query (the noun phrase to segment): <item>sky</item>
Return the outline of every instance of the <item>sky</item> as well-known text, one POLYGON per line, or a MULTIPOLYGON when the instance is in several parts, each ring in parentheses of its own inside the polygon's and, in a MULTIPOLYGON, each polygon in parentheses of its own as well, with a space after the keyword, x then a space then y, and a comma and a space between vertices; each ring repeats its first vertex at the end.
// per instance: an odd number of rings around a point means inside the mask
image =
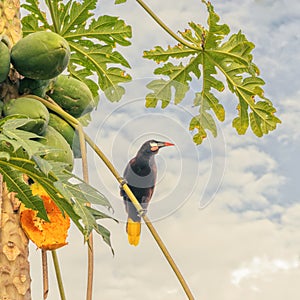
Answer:
MULTIPOLYGON (((210 137, 200 146, 194 146, 188 127, 192 114, 196 111, 190 106, 193 88, 181 105, 171 105, 165 109, 145 109, 144 98, 147 92, 145 85, 154 78, 152 71, 156 64, 142 58, 143 50, 148 50, 157 45, 165 46, 175 44, 174 40, 159 28, 134 0, 116 7, 111 0, 102 0, 97 7, 96 14, 118 15, 133 27, 132 47, 117 49, 126 56, 131 65, 133 81, 125 86, 127 91, 125 97, 118 103, 109 103, 102 93, 97 111, 93 112, 92 121, 87 131, 122 174, 128 160, 134 155, 145 140, 152 138, 173 142, 176 146, 162 149, 156 158, 158 167, 158 182, 148 213, 149 217, 165 243, 190 287, 196 299, 211 300, 266 300, 299 299, 300 253, 300 222, 299 183, 296 175, 299 169, 298 153, 300 148, 300 90, 298 77, 300 77, 300 57, 297 50, 300 46, 300 2, 296 0, 280 0, 211 1, 222 22, 228 24, 232 34, 240 30, 255 44, 254 61, 258 66, 266 83, 264 87, 266 97, 272 100, 282 123, 274 132, 262 138, 258 138, 249 131, 243 136, 237 135, 231 124, 236 112, 236 98, 228 92, 221 93, 221 101, 227 109, 226 121, 218 125, 218 138, 210 137)), ((95 262, 94 299, 114 300, 151 299, 165 300, 186 299, 182 288, 144 224, 140 244, 137 248, 128 244, 125 229, 126 214, 119 193, 119 185, 99 159, 89 150, 90 182, 105 194, 112 204, 119 223, 108 221, 104 223, 111 232, 114 257, 99 237, 95 235, 95 262)), ((77 229, 72 226, 69 236, 69 245, 58 251, 66 291, 67 299, 85 299, 86 281, 86 247, 77 229)), ((175 32, 185 29, 189 21, 205 24, 207 14, 200 0, 178 1, 167 0, 146 2, 175 32)), ((40 253, 31 243, 30 250, 33 300, 42 298, 40 253)), ((59 299, 50 257, 50 285, 49 300, 59 299)), ((80 175, 80 162, 76 162, 76 172, 80 175)))

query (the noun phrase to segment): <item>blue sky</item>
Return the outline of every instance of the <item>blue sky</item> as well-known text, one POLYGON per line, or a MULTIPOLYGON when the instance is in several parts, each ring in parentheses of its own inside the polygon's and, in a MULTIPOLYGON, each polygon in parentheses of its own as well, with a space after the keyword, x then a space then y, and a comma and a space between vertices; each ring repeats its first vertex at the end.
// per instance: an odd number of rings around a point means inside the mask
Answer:
MULTIPOLYGON (((300 90, 299 86, 300 68, 300 58, 298 51, 300 44, 300 2, 295 0, 287 1, 252 0, 238 1, 211 1, 222 21, 229 25, 232 33, 241 29, 256 46, 254 53, 254 61, 260 68, 262 77, 266 82, 265 95, 272 100, 282 121, 277 130, 259 140, 250 131, 244 136, 238 136, 230 124, 235 115, 236 98, 229 93, 222 94, 222 101, 228 109, 227 120, 219 126, 218 138, 209 137, 205 143, 197 147, 192 142, 188 126, 192 110, 188 101, 179 106, 171 105, 166 109, 147 110, 144 106, 145 84, 153 78, 152 71, 156 64, 142 59, 142 52, 156 45, 166 46, 174 43, 134 1, 115 7, 112 0, 103 0, 98 5, 97 14, 119 15, 133 26, 133 44, 130 48, 119 49, 128 59, 132 67, 133 82, 126 85, 127 93, 121 102, 113 104, 107 102, 102 94, 98 110, 93 113, 93 121, 87 130, 121 173, 130 157, 134 156, 143 141, 153 137, 168 140, 175 143, 176 147, 163 149, 157 157, 159 171, 158 184, 149 211, 149 216, 174 257, 197 299, 214 300, 266 300, 298 299, 300 295, 299 285, 300 267, 300 214, 298 172, 299 168, 300 128, 300 90)), ((108 248, 95 236, 96 261, 95 266, 95 299, 124 299, 185 299, 182 289, 145 226, 143 226, 140 245, 136 248, 128 245, 124 222, 126 218, 122 202, 119 197, 118 185, 100 161, 90 152, 91 183, 109 198, 115 209, 115 215, 120 221, 119 225, 109 221, 105 223, 112 233, 112 242, 116 254, 113 258, 108 248)), ((68 299, 85 299, 86 249, 77 230, 72 228, 69 239, 69 245, 58 251, 62 264, 62 269, 68 299)), ((147 2, 174 31, 182 30, 190 20, 203 24, 207 21, 205 7, 198 1, 175 1, 167 0, 147 2)), ((33 299, 41 299, 40 256, 32 245, 31 252, 33 299)), ((50 300, 58 300, 55 279, 51 276, 50 300)))

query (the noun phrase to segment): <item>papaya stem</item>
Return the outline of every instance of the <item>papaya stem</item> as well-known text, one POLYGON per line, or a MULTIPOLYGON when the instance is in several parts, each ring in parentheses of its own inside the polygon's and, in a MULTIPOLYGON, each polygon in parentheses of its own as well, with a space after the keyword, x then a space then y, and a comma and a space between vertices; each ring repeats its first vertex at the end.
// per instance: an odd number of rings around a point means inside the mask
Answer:
POLYGON ((50 11, 51 18, 53 23, 54 29, 56 33, 59 33, 60 28, 59 27, 58 23, 57 23, 59 19, 55 13, 56 12, 53 6, 53 1, 46 0, 46 3, 50 11))
POLYGON ((54 250, 51 251, 52 255, 53 263, 54 264, 55 272, 59 289, 61 300, 66 300, 66 298, 64 288, 62 278, 60 270, 59 263, 56 251, 54 250))
POLYGON ((197 51, 199 51, 203 50, 202 48, 188 42, 184 39, 179 36, 175 33, 158 17, 144 1, 140 0, 136 0, 136 2, 142 6, 143 8, 164 30, 176 40, 183 45, 191 49, 193 49, 197 51))
MULTIPOLYGON (((86 300, 92 300, 93 292, 93 288, 94 266, 94 250, 93 235, 94 234, 90 233, 88 241, 88 249, 87 247, 88 255, 88 266, 87 283, 86 300)), ((82 161, 83 178, 86 183, 89 183, 88 164, 87 156, 86 145, 85 137, 82 125, 78 122, 76 129, 78 133, 79 137, 80 145, 80 149, 82 161)), ((90 203, 86 203, 87 206, 91 206, 90 203)))
POLYGON ((43 298, 44 300, 47 299, 49 290, 49 286, 48 269, 47 254, 46 250, 42 249, 41 251, 42 255, 42 265, 43 283, 43 298))

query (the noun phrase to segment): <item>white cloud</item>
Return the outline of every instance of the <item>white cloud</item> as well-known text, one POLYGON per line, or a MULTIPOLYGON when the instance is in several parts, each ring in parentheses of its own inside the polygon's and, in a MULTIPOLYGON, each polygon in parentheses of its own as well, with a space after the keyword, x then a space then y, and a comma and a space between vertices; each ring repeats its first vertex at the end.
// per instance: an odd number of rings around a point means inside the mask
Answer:
POLYGON ((267 280, 268 277, 274 273, 296 269, 300 268, 300 261, 298 256, 289 260, 289 261, 284 258, 279 258, 271 259, 265 256, 266 257, 254 257, 249 263, 244 263, 237 269, 231 272, 231 282, 235 285, 239 286, 241 282, 245 280, 255 278, 253 279, 267 280))
POLYGON ((278 138, 280 143, 281 143, 285 146, 289 146, 292 142, 295 143, 295 142, 299 144, 300 134, 299 130, 300 126, 300 120, 299 116, 300 112, 300 89, 296 94, 282 101, 282 110, 281 114, 282 124, 279 129, 279 136, 278 138))

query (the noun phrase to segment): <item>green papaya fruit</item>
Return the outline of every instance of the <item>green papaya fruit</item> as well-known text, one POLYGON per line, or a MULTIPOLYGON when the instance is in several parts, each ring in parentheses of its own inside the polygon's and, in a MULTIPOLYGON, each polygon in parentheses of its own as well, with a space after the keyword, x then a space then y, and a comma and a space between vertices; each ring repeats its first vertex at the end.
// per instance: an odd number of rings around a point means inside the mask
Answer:
POLYGON ((42 98, 44 98, 46 94, 46 91, 49 85, 50 81, 51 80, 38 80, 27 78, 26 77, 20 81, 19 84, 19 93, 22 94, 31 94, 36 95, 42 98))
POLYGON ((62 135, 52 127, 48 126, 42 138, 38 140, 40 143, 49 147, 49 152, 42 156, 45 160, 50 160, 67 164, 67 165, 66 169, 72 172, 74 163, 73 153, 69 145, 62 135))
POLYGON ((7 77, 9 73, 10 69, 10 52, 8 48, 4 43, 0 41, 0 83, 4 81, 7 77))
POLYGON ((96 105, 96 103, 90 90, 86 84, 76 79, 66 75, 59 75, 53 85, 52 89, 47 92, 48 95, 67 112, 71 115, 77 118, 89 112, 91 112, 96 105))
POLYGON ((79 137, 72 126, 64 120, 57 115, 52 113, 50 113, 49 126, 53 127, 56 130, 63 136, 70 146, 73 152, 75 158, 81 158, 80 145, 79 141, 79 137))
POLYGON ((44 80, 53 78, 59 75, 67 67, 70 56, 70 49, 67 41, 62 37, 54 32, 44 31, 40 31, 31 34, 20 40, 12 47, 11 54, 11 60, 13 65, 20 74, 26 77, 33 79, 44 80))
POLYGON ((49 113, 46 107, 42 103, 37 100, 29 98, 23 97, 13 99, 3 105, 3 112, 4 116, 17 115, 22 115, 32 119, 32 120, 20 128, 21 129, 27 131, 33 132, 39 135, 43 134, 48 124, 49 120, 49 113))

